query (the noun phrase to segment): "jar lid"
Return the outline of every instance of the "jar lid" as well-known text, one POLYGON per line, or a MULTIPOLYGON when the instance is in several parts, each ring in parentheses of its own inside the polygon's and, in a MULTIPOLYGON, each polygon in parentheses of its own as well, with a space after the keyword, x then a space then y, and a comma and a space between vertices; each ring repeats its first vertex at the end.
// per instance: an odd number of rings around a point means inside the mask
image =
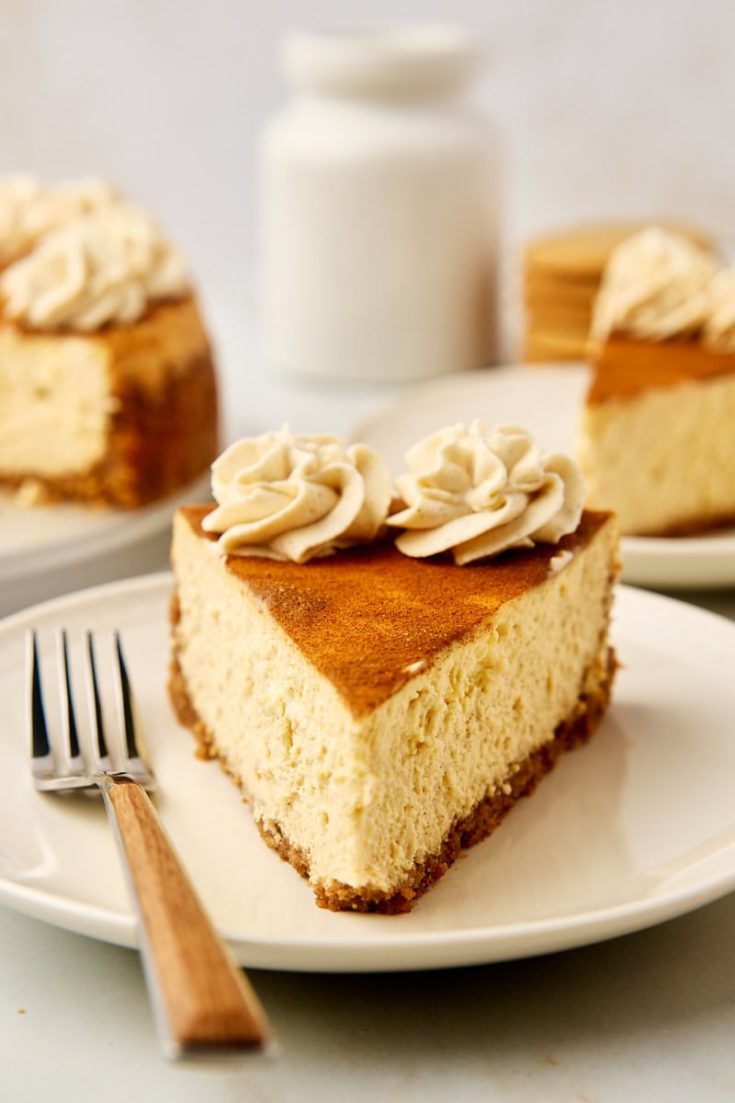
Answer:
POLYGON ((338 95, 371 95, 397 97, 450 94, 461 89, 476 70, 482 52, 476 36, 458 28, 439 25, 418 25, 368 30, 324 31, 293 30, 285 36, 282 48, 283 65, 288 76, 297 87, 338 95))

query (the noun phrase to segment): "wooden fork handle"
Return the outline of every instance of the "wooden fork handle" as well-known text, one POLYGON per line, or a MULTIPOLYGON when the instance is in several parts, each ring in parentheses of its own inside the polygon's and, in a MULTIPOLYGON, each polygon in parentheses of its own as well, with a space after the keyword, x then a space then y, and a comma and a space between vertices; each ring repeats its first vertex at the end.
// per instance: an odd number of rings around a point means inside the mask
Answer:
POLYGON ((141 925, 141 948, 149 988, 164 1046, 171 1057, 196 1047, 263 1045, 269 1037, 265 1014, 243 973, 236 967, 205 912, 143 787, 127 776, 105 775, 100 781, 107 811, 115 826, 141 925))

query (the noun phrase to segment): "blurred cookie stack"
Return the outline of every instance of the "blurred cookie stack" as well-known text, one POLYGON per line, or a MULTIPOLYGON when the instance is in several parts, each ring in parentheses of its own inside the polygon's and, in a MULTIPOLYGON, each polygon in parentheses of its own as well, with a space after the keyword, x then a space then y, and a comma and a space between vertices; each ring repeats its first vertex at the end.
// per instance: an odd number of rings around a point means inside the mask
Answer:
POLYGON ((592 226, 532 240, 524 250, 523 283, 525 315, 524 324, 523 358, 527 361, 551 361, 580 359, 584 357, 595 299, 606 263, 614 247, 638 229, 638 224, 592 226))
MULTIPOLYGON (((611 223, 588 226, 535 239, 526 244, 523 261, 524 326, 521 357, 528 362, 584 359, 595 300, 604 269, 612 251, 626 238, 642 228, 643 223, 611 223)), ((668 220, 665 225, 685 233, 700 244, 710 245, 705 236, 690 227, 672 227, 668 220)))

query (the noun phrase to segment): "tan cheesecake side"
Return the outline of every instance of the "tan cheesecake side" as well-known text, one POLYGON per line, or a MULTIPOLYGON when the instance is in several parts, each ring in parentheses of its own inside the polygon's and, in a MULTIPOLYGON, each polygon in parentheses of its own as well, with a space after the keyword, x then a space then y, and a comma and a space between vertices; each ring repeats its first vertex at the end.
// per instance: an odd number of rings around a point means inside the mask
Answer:
POLYGON ((90 334, 65 332, 43 333, 28 331, 5 319, 0 322, 0 487, 12 489, 31 484, 42 499, 67 500, 135 508, 172 493, 205 472, 217 453, 217 391, 211 349, 194 296, 151 306, 143 317, 131 325, 111 325, 90 334))
POLYGON ((597 348, 592 358, 593 376, 583 415, 579 459, 588 481, 590 507, 615 510, 623 533, 643 535, 673 535, 694 533, 735 523, 735 355, 713 350, 697 339, 650 342, 614 336, 597 348))
POLYGON ((172 555, 175 579, 172 692, 181 719, 196 731, 207 753, 217 756, 248 798, 261 833, 308 879, 321 905, 337 909, 403 911, 450 866, 460 849, 486 837, 518 797, 530 791, 564 748, 590 736, 606 706, 614 667, 607 638, 613 580, 617 572, 617 530, 610 515, 585 512, 578 531, 558 544, 507 553, 493 561, 461 568, 444 559, 417 561, 401 555, 391 544, 374 544, 303 565, 243 557, 223 558, 200 526, 207 507, 191 507, 176 515, 172 555))

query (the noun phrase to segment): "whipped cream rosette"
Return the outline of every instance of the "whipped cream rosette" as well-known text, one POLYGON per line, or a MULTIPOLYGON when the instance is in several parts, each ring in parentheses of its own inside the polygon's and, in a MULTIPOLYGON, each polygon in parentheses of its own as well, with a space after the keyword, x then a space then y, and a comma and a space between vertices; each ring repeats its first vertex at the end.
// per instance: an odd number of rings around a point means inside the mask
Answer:
POLYGON ((302 563, 375 538, 384 525, 392 497, 392 479, 381 457, 367 445, 355 444, 346 449, 334 436, 292 434, 287 426, 277 431, 238 441, 225 450, 212 467, 212 491, 218 505, 203 521, 205 531, 219 535, 218 546, 226 554, 257 556, 302 563))
POLYGON ((591 330, 593 340, 602 341, 614 333, 624 333, 641 339, 659 341, 691 335, 701 330, 711 312, 711 282, 721 266, 717 256, 680 234, 654 226, 645 229, 625 240, 613 252, 607 265, 595 305, 591 330))
POLYGON ((8 316, 38 331, 65 328, 81 331, 93 331, 108 323, 129 324, 140 318, 151 301, 182 297, 188 288, 186 267, 180 254, 162 234, 153 219, 131 203, 119 201, 104 204, 48 233, 28 255, 8 267, 0 278, 0 292, 8 316))
POLYGON ((108 182, 95 178, 86 178, 52 186, 43 185, 35 177, 27 175, 0 177, 0 263, 7 264, 29 252, 49 232, 83 215, 118 201, 119 193, 108 182))
POLYGON ((389 525, 406 530, 395 540, 400 551, 409 556, 424 557, 449 551, 460 566, 517 547, 529 547, 538 542, 555 543, 578 527, 585 496, 585 483, 574 460, 563 454, 543 455, 529 433, 517 425, 501 425, 488 432, 478 420, 468 427, 463 424, 445 428, 416 444, 405 457, 408 470, 397 479, 397 489, 406 507, 388 518, 389 525))
POLYGON ((722 269, 714 278, 710 287, 710 297, 709 314, 703 330, 703 341, 718 351, 735 353, 735 266, 722 269))

